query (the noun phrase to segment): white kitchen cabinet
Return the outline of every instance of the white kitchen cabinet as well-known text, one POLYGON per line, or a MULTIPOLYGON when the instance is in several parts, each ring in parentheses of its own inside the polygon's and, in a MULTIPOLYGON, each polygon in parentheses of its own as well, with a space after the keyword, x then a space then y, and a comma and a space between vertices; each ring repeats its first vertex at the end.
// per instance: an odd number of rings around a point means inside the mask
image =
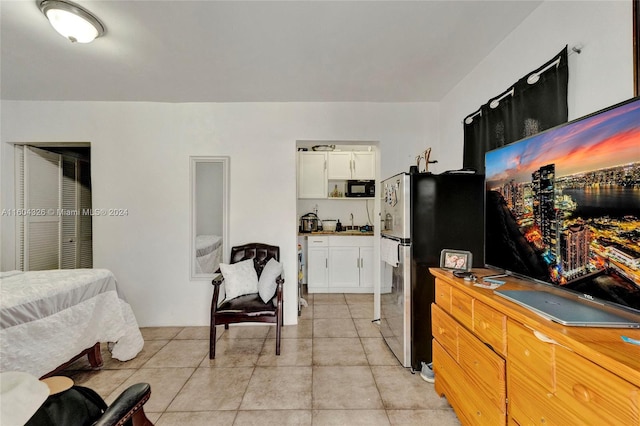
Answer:
POLYGON ((373 264, 374 260, 373 251, 373 247, 372 246, 368 247, 360 247, 360 287, 365 288, 369 288, 373 289, 374 283, 374 269, 373 264))
POLYGON ((328 193, 327 188, 328 183, 327 178, 327 157, 325 152, 306 152, 302 151, 298 153, 298 198, 327 198, 328 193))
POLYGON ((357 151, 352 152, 353 165, 352 174, 352 179, 375 179, 375 152, 357 151))
POLYGON ((344 151, 337 152, 329 152, 327 156, 327 175, 328 179, 337 180, 345 180, 352 179, 352 152, 344 151))
POLYGON ((348 289, 359 288, 360 284, 360 251, 359 247, 329 247, 329 286, 333 289, 348 289))
POLYGON ((373 292, 373 236, 344 236, 332 235, 330 236, 308 237, 308 260, 307 264, 308 272, 308 293, 366 293, 373 292))
POLYGON ((307 238, 307 281, 309 293, 322 292, 328 292, 328 237, 321 237, 323 236, 313 237, 311 236, 307 238))
POLYGON ((327 178, 333 180, 343 180, 356 179, 360 180, 371 179, 375 179, 375 152, 365 151, 339 151, 327 153, 327 178))

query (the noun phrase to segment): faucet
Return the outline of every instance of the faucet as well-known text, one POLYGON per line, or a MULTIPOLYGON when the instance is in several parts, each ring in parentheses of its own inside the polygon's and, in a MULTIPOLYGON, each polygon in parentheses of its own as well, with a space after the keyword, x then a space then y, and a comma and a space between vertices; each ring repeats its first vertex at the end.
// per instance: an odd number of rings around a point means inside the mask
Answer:
POLYGON ((354 228, 354 218, 353 213, 350 213, 351 226, 353 230, 354 228))

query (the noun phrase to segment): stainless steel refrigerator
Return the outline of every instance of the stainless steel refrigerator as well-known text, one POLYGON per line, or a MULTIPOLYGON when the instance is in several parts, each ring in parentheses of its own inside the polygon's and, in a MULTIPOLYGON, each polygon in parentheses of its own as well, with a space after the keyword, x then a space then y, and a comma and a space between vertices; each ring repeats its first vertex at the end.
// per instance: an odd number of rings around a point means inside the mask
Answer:
POLYGON ((404 367, 420 370, 422 361, 429 363, 432 359, 431 306, 435 298, 435 280, 428 269, 439 266, 441 249, 471 250, 473 257, 473 266, 478 267, 484 266, 484 175, 457 172, 438 174, 401 173, 382 181, 381 196, 381 240, 382 267, 381 288, 391 290, 380 295, 381 305, 380 329, 385 341, 404 367), (386 249, 393 254, 390 261, 386 249), (392 250, 397 250, 397 257, 392 250))

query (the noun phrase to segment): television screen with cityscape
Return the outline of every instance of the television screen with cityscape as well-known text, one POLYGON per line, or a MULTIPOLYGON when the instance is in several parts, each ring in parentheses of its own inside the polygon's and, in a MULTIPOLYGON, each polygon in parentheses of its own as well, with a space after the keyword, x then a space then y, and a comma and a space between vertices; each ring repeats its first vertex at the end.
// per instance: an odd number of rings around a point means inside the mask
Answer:
POLYGON ((640 314, 640 98, 635 98, 607 109, 491 151, 486 154, 486 214, 485 263, 513 274, 573 291, 587 298, 606 302, 640 314))

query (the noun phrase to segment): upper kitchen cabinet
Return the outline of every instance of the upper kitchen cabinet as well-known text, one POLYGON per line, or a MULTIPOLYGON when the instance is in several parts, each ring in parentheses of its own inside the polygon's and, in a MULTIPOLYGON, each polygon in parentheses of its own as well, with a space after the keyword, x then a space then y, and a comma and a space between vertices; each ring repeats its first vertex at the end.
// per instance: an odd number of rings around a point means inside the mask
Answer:
POLYGON ((348 180, 353 179, 364 180, 375 179, 375 153, 368 151, 337 151, 327 153, 327 178, 331 180, 348 180))
POLYGON ((327 154, 324 152, 318 152, 300 151, 298 154, 298 198, 327 198, 327 189, 328 185, 327 176, 327 154))

